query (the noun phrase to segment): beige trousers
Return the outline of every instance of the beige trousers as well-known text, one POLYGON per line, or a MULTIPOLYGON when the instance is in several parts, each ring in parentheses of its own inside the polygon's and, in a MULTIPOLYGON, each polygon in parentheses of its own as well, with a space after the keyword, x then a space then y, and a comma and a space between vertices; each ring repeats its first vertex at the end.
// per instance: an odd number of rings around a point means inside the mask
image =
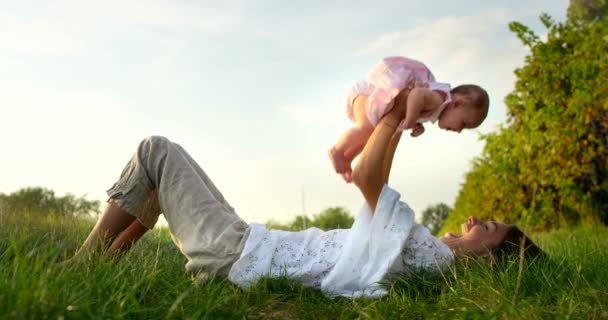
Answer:
POLYGON ((249 225, 240 218, 201 168, 181 146, 163 137, 153 136, 143 140, 132 158, 126 166, 117 182, 107 192, 110 199, 116 202, 118 206, 137 218, 145 227, 152 229, 162 211, 165 217, 174 242, 187 259, 186 268, 187 272, 227 276, 232 265, 240 256, 245 244, 249 231, 249 225))

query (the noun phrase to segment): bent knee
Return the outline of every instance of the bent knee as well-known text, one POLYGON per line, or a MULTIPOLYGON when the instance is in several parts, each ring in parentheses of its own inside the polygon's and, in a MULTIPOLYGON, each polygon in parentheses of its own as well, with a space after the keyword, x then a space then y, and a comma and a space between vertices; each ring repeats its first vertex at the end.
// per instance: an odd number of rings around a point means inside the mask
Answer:
POLYGON ((145 138, 144 138, 142 142, 140 143, 143 145, 148 145, 152 147, 155 146, 162 146, 170 144, 171 142, 169 139, 163 136, 149 136, 145 138))
POLYGON ((160 154, 164 154, 171 148, 172 142, 167 138, 163 136, 150 136, 143 139, 139 146, 138 151, 139 149, 139 154, 144 155, 149 155, 154 154, 158 155, 160 154))

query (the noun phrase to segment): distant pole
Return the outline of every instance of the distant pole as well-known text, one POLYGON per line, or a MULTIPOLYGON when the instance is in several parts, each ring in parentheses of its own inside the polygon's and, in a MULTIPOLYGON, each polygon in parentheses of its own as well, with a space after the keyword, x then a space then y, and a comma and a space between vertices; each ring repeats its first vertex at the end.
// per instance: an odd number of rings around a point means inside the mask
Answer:
POLYGON ((302 206, 303 224, 303 228, 306 229, 307 229, 307 220, 306 215, 305 198, 304 189, 302 186, 301 194, 302 206))

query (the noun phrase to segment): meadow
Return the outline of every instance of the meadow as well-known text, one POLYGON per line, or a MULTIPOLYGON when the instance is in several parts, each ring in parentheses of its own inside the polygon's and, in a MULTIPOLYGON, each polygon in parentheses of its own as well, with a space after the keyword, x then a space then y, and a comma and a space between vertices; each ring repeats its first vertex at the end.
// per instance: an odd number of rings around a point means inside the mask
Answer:
POLYGON ((195 284, 184 270, 185 260, 173 245, 166 229, 156 229, 149 233, 121 260, 99 257, 80 263, 60 263, 71 256, 86 236, 93 224, 91 220, 36 215, 22 212, 0 212, 0 319, 308 319, 398 319, 608 319, 608 229, 604 227, 577 227, 532 235, 533 239, 551 256, 550 260, 522 264, 512 263, 493 268, 478 261, 461 262, 441 275, 414 273, 408 277, 395 277, 385 284, 389 289, 389 295, 380 299, 329 299, 321 291, 305 288, 285 278, 265 279, 245 291, 223 279, 215 279, 203 284, 195 284))

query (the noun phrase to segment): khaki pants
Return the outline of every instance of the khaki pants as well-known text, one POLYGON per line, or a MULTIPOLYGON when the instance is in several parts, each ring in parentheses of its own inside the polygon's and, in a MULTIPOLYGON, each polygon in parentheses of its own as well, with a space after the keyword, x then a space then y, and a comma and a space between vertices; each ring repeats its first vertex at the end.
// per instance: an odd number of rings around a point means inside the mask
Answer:
POLYGON ((174 242, 187 259, 186 270, 192 273, 204 272, 223 276, 227 276, 232 265, 240 256, 245 244, 249 231, 249 225, 238 216, 206 174, 181 146, 170 141, 166 138, 153 136, 143 140, 132 158, 113 187, 107 191, 109 197, 121 208, 137 218, 145 226, 151 229, 156 223, 161 212, 165 215, 174 242))

